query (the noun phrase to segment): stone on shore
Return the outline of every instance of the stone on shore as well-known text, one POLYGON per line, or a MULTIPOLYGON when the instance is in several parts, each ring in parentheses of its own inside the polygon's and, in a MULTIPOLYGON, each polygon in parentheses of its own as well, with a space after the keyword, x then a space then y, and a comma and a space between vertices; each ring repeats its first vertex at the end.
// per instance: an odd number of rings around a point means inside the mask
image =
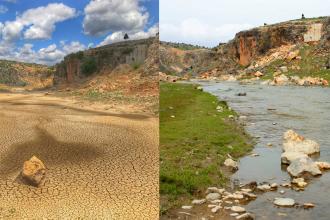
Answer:
POLYGON ((224 164, 227 168, 228 167, 233 170, 238 170, 238 163, 230 158, 229 158, 225 160, 224 164))
POLYGON ((319 168, 316 163, 313 162, 312 159, 308 158, 299 158, 295 160, 287 167, 287 170, 291 176, 295 177, 299 177, 305 174, 310 174, 314 176, 320 175, 322 174, 319 168))
POLYGON ((220 199, 221 195, 218 193, 210 193, 206 196, 206 200, 210 200, 209 201, 220 199))
POLYGON ((245 208, 238 206, 233 206, 231 207, 231 211, 232 211, 236 213, 241 213, 245 212, 245 208))
POLYGON ((252 214, 250 213, 246 213, 242 214, 236 217, 237 220, 253 220, 254 218, 252 214))
POLYGON ((206 199, 202 199, 198 200, 196 199, 192 201, 192 204, 196 205, 200 205, 205 203, 206 201, 206 199))
POLYGON ((185 210, 189 210, 192 209, 192 206, 182 206, 181 208, 185 210))
POLYGON ((42 161, 40 160, 35 156, 34 156, 29 160, 24 162, 23 167, 23 169, 21 173, 23 180, 24 180, 29 184, 37 187, 41 184, 45 177, 46 173, 46 168, 42 161))
POLYGON ((220 211, 221 207, 222 206, 216 206, 210 210, 212 211, 210 212, 214 213, 218 212, 219 209, 220 211))
POLYGON ((275 205, 283 207, 291 207, 295 205, 295 201, 293 199, 289 198, 275 198, 274 203, 275 205))

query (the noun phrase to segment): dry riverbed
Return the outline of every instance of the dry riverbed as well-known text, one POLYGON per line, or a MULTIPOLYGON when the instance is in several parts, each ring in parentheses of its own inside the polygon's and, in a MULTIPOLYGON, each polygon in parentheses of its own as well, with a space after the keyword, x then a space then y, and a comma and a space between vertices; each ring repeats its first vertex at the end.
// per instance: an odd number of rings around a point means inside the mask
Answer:
POLYGON ((125 106, 117 105, 110 109, 105 105, 72 99, 72 97, 61 97, 42 92, 16 94, 12 93, 0 93, 0 100, 0 193, 1 197, 0 208, 0 219, 95 219, 157 219, 159 214, 158 199, 159 188, 158 175, 159 170, 158 157, 158 119, 151 114, 136 113, 125 106), (48 170, 44 182, 39 188, 23 184, 17 180, 24 162, 34 155, 42 160, 48 170))

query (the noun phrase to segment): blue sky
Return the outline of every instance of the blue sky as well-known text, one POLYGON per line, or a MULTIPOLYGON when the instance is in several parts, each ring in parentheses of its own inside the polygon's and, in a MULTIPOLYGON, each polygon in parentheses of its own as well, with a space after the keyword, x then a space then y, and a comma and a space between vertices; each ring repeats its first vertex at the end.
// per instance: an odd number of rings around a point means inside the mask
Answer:
POLYGON ((202 0, 160 0, 160 39, 164 41, 181 42, 213 47, 217 45, 221 42, 226 42, 234 37, 237 32, 259 26, 261 26, 265 23, 271 24, 284 21, 300 18, 302 13, 307 17, 330 16, 330 0, 202 0))
POLYGON ((159 11, 159 5, 158 0, 70 0, 63 1, 46 0, 0 0, 0 59, 8 59, 29 62, 33 62, 52 65, 60 61, 66 54, 89 48, 114 43, 122 40, 124 33, 128 33, 131 39, 138 39, 153 36, 158 33, 159 11))

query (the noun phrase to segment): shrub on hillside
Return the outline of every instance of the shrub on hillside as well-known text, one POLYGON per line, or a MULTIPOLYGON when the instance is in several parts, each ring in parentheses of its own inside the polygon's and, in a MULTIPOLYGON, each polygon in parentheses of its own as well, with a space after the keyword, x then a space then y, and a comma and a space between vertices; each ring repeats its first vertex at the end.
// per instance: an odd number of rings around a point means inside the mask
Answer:
POLYGON ((96 61, 94 57, 86 57, 83 61, 81 66, 81 70, 84 75, 88 76, 94 73, 97 69, 97 65, 96 61))

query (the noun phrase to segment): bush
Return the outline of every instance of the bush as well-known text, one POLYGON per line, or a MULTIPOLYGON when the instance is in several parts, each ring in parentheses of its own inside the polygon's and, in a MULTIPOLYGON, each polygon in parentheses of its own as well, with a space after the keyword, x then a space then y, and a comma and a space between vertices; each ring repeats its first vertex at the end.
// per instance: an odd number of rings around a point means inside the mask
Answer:
POLYGON ((132 68, 135 70, 139 69, 141 65, 141 63, 136 62, 132 64, 132 68))
POLYGON ((84 59, 82 64, 81 67, 82 73, 87 76, 91 75, 92 73, 96 72, 97 68, 97 64, 95 58, 93 57, 88 57, 84 59))
POLYGON ((78 51, 76 55, 79 60, 82 60, 84 57, 84 52, 83 51, 79 51, 79 53, 78 51))

